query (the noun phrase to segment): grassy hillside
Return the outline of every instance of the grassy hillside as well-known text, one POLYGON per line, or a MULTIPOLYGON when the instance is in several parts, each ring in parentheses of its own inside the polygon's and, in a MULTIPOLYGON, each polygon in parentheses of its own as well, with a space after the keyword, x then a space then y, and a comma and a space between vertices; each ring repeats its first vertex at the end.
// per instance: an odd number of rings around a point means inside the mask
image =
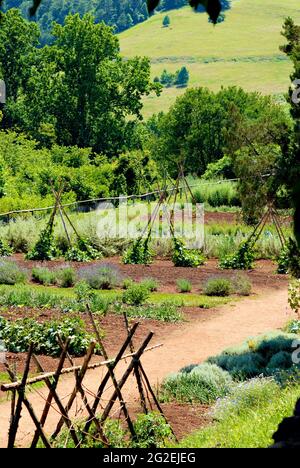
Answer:
MULTIPOLYGON (((300 23, 300 6, 298 0, 238 0, 232 0, 232 10, 227 12, 225 22, 213 27, 208 21, 206 15, 196 14, 188 7, 169 12, 171 23, 170 29, 161 27, 164 14, 157 14, 149 20, 119 35, 122 54, 127 57, 138 55, 151 56, 153 77, 161 74, 164 68, 173 72, 185 64, 189 70, 191 77, 190 86, 206 86, 214 90, 218 90, 221 86, 238 85, 248 90, 257 90, 263 93, 282 94, 287 90, 291 68, 290 62, 279 50, 279 45, 285 41, 280 33, 285 16, 290 16, 300 23)), ((164 90, 160 98, 150 97, 145 100, 145 117, 161 110, 166 110, 184 90, 173 88, 164 90)))

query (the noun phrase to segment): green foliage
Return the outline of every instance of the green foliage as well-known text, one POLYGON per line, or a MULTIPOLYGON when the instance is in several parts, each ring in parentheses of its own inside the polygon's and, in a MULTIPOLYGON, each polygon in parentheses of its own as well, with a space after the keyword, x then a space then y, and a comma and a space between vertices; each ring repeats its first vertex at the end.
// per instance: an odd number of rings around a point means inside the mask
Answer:
POLYGON ((291 333, 300 334, 300 320, 293 320, 289 321, 285 328, 285 330, 287 333, 291 333))
POLYGON ((244 274, 239 273, 233 277, 232 282, 233 289, 235 293, 241 296, 248 296, 251 294, 252 288, 252 284, 248 277, 244 274))
POLYGON ((177 282, 177 287, 179 291, 179 292, 184 293, 190 293, 192 289, 192 285, 190 281, 185 279, 178 279, 177 282))
POLYGON ((232 269, 245 270, 252 269, 255 256, 251 245, 248 241, 243 243, 235 254, 232 254, 225 257, 220 261, 220 269, 232 269))
POLYGON ((13 251, 13 249, 12 249, 8 246, 6 242, 1 239, 0 240, 0 257, 8 257, 12 255, 13 251))
POLYGON ((16 353, 27 352, 29 348, 30 343, 34 343, 34 353, 57 357, 61 354, 61 349, 58 342, 58 336, 64 341, 69 337, 71 338, 69 349, 70 354, 76 356, 83 356, 86 352, 92 338, 86 331, 85 326, 83 321, 77 318, 68 318, 58 321, 55 320, 43 323, 39 323, 33 319, 19 319, 15 321, 8 321, 0 316, 0 339, 3 340, 8 351, 16 353))
POLYGON ((172 260, 176 267, 190 267, 195 268, 200 266, 204 264, 205 260, 204 256, 203 256, 202 252, 196 250, 188 249, 184 246, 184 242, 180 239, 174 238, 173 240, 174 246, 172 260))
POLYGON ((163 18, 163 27, 169 27, 171 23, 170 17, 167 15, 163 18))
POLYGON ((58 270, 58 279, 57 283, 60 287, 65 288, 69 288, 74 286, 75 285, 77 276, 75 270, 71 267, 66 267, 58 270))
POLYGON ((163 448, 167 446, 172 442, 174 442, 174 438, 173 433, 171 427, 167 422, 165 418, 159 413, 152 412, 145 415, 146 414, 139 415, 134 423, 134 427, 136 435, 137 440, 132 442, 131 446, 134 448, 144 449, 163 448))
POLYGON ((233 290, 232 282, 228 279, 224 278, 214 278, 209 280, 208 280, 204 288, 204 292, 207 296, 226 297, 230 295, 233 290))
POLYGON ((136 264, 148 265, 152 263, 153 257, 153 253, 149 245, 150 241, 148 237, 147 239, 139 239, 133 242, 130 248, 124 253, 123 258, 123 264, 136 264))
POLYGON ((289 304, 292 309, 295 313, 298 313, 300 308, 300 279, 294 279, 289 285, 289 304))
POLYGON ((159 304, 150 304, 135 306, 131 306, 125 305, 121 306, 118 304, 114 307, 113 311, 118 314, 125 312, 128 317, 135 319, 137 318, 142 319, 149 319, 156 320, 164 322, 176 323, 182 321, 183 318, 181 313, 179 311, 179 307, 172 301, 166 301, 159 304))
POLYGON ((160 77, 156 77, 154 81, 155 82, 159 83, 164 86, 164 87, 169 88, 173 86, 177 86, 178 88, 185 87, 188 85, 190 77, 189 73, 186 67, 184 65, 182 68, 178 70, 174 73, 168 72, 165 68, 163 71, 160 77))
POLYGON ((203 176, 203 179, 208 180, 212 180, 222 178, 228 179, 233 178, 235 178, 235 174, 233 168, 233 163, 232 159, 228 156, 224 156, 224 157, 217 161, 209 164, 208 163, 207 168, 203 176))
POLYGON ((46 286, 50 285, 54 285, 57 284, 57 278, 55 272, 45 267, 36 267, 32 269, 32 273, 31 273, 33 281, 46 286))
POLYGON ((157 291, 159 287, 159 283, 156 279, 152 278, 146 278, 142 280, 140 284, 147 288, 150 292, 155 292, 157 291))
POLYGON ((103 266, 97 266, 83 269, 79 273, 80 278, 85 280, 89 285, 92 289, 99 290, 110 290, 115 288, 119 285, 120 281, 120 277, 119 273, 115 268, 110 265, 101 265, 103 266))
POLYGON ((261 379, 237 388, 233 393, 232 397, 226 398, 225 402, 220 401, 220 409, 216 413, 220 420, 209 426, 194 433, 181 441, 180 446, 185 448, 214 448, 217 446, 221 448, 268 448, 273 444, 272 436, 277 430, 279 425, 284 418, 290 417, 293 413, 296 403, 299 397, 299 385, 297 382, 295 386, 288 386, 286 389, 282 390, 271 381, 266 381, 261 379))
POLYGON ((215 364, 227 371, 235 378, 244 380, 262 375, 267 377, 274 376, 279 379, 282 372, 292 372, 296 366, 292 360, 292 354, 294 350, 293 345, 295 338, 293 334, 278 333, 274 334, 264 335, 246 342, 242 347, 230 349, 224 352, 219 356, 209 359, 208 362, 215 364))
POLYGON ((144 285, 138 284, 134 284, 129 286, 127 290, 125 290, 122 296, 122 300, 124 304, 135 306, 139 306, 144 304, 150 296, 150 292, 148 288, 144 285))
POLYGON ((180 403, 189 403, 193 404, 197 403, 206 404, 210 404, 218 398, 223 397, 229 393, 233 383, 230 375, 219 368, 218 366, 209 364, 202 364, 198 366, 193 366, 178 373, 170 376, 163 382, 161 389, 161 400, 167 402, 175 400, 180 403))
MULTIPOLYGON (((176 177, 178 170, 178 163, 185 160, 185 167, 189 168, 190 172, 200 176, 204 174, 210 163, 215 163, 225 156, 234 154, 240 151, 235 158, 235 170, 239 170, 246 184, 251 166, 258 180, 250 182, 251 186, 260 183, 259 175, 266 170, 273 169, 275 163, 281 154, 278 144, 287 139, 288 131, 290 125, 287 117, 281 106, 274 104, 272 98, 253 93, 248 93, 240 88, 231 87, 221 89, 217 94, 205 88, 188 89, 183 96, 178 97, 175 103, 166 114, 162 113, 152 119, 150 129, 153 135, 151 142, 153 158, 159 161, 164 168, 166 165, 171 175, 176 177), (238 160, 249 159, 249 168, 245 163, 239 169, 238 160), (260 158, 256 161, 253 155, 255 150, 259 152, 260 158)), ((248 194, 239 191, 243 197, 248 194)), ((264 193, 265 187, 259 192, 264 193)))
POLYGON ((235 183, 227 182, 226 181, 217 183, 213 181, 210 181, 211 185, 204 183, 203 186, 193 192, 194 199, 198 203, 206 203, 210 206, 215 208, 220 207, 228 206, 229 207, 236 207, 241 205, 237 192, 237 188, 235 183))
POLYGON ((94 248, 91 244, 88 239, 78 238, 76 245, 70 247, 65 255, 65 260, 69 261, 80 262, 87 262, 98 259, 101 259, 102 257, 101 253, 94 248))
POLYGON ((53 224, 51 223, 42 231, 38 240, 36 244, 32 250, 27 254, 26 258, 29 260, 45 261, 46 260, 53 260, 57 254, 57 253, 54 241, 53 230, 53 224))
POLYGON ((0 263, 0 284, 13 285, 23 283, 27 280, 27 275, 25 271, 21 269, 18 265, 14 263, 9 261, 5 261, 1 260, 0 263))

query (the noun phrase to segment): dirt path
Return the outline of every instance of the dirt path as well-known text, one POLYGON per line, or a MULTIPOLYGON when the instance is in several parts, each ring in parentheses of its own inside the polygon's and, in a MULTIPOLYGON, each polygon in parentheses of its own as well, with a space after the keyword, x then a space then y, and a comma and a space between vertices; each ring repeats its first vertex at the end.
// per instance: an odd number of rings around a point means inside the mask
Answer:
MULTIPOLYGON (((194 321, 181 325, 168 334, 157 332, 152 344, 164 342, 164 346, 156 351, 146 354, 143 358, 143 363, 151 381, 154 386, 167 375, 189 364, 202 362, 210 356, 217 354, 229 346, 238 345, 249 337, 280 328, 285 324, 291 314, 287 299, 287 290, 286 286, 277 290, 266 289, 259 296, 247 298, 239 302, 233 303, 222 307, 217 314, 213 314, 209 317, 210 311, 207 311, 208 317, 206 321, 194 321)), ((1 402, 0 407, 0 447, 6 446, 10 411, 10 402, 1 402)), ((33 432, 33 426, 25 410, 20 425, 20 436, 17 443, 21 446, 27 446, 29 434, 33 432)), ((47 394, 46 389, 40 389, 38 395, 35 391, 28 396, 37 414, 41 414, 44 404, 44 399, 47 394)), ((89 372, 85 384, 91 392, 95 392, 103 372, 98 370, 89 372)), ((72 378, 66 378, 61 381, 58 391, 63 398, 71 392, 74 384, 72 378)), ((51 410, 46 428, 49 433, 54 429, 59 417, 56 411, 51 410)), ((134 383, 125 389, 125 398, 134 403, 136 399, 136 391, 134 383)), ((78 418, 83 415, 73 413, 78 418)))

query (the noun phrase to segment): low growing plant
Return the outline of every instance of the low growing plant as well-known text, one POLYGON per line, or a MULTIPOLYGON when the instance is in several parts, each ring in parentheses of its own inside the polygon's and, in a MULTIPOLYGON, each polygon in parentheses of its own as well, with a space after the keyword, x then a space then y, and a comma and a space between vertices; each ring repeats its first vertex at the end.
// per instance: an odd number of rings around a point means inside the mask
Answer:
POLYGON ((188 267, 195 268, 200 266, 204 264, 205 259, 201 251, 195 250, 191 250, 186 248, 183 241, 179 239, 175 238, 173 240, 174 246, 172 260, 176 267, 188 267))
POLYGON ((177 287, 180 293, 190 293, 192 290, 192 285, 190 281, 185 279, 178 279, 177 282, 177 287))
POLYGON ((151 292, 155 292, 157 291, 159 287, 159 283, 156 279, 150 278, 146 278, 142 280, 140 284, 143 286, 144 286, 151 292))
POLYGON ((232 379, 228 372, 224 371, 215 365, 207 364, 203 364, 198 366, 191 366, 174 375, 170 376, 162 383, 160 399, 164 402, 176 401, 180 403, 189 403, 193 404, 197 403, 204 404, 209 404, 213 402, 218 398, 226 396, 231 390, 233 383, 232 379))
POLYGON ((145 239, 139 239, 134 242, 123 255, 123 264, 135 264, 148 265, 152 263, 154 254, 150 247, 149 242, 150 244, 150 239, 149 238, 145 239))
POLYGON ((80 271, 79 274, 80 278, 85 280, 89 285, 92 289, 99 290, 109 290, 113 289, 119 285, 120 281, 120 275, 116 268, 110 265, 101 265, 101 267, 97 266, 90 267, 80 271))
POLYGON ((204 288, 204 294, 208 296, 225 297, 229 297, 232 292, 232 284, 230 280, 225 278, 213 278, 209 280, 208 280, 204 288))
POLYGON ((124 304, 135 306, 139 306, 144 304, 150 296, 150 292, 149 291, 144 285, 138 284, 133 284, 126 290, 124 292, 122 296, 122 300, 124 304))
POLYGON ((27 276, 26 272, 20 268, 17 264, 9 261, 1 260, 0 263, 0 284, 11 285, 19 284, 21 283, 25 283, 27 276))
POLYGON ((248 270, 253 268, 255 255, 252 247, 249 242, 244 242, 235 254, 226 256, 221 259, 220 264, 220 268, 223 269, 248 270))

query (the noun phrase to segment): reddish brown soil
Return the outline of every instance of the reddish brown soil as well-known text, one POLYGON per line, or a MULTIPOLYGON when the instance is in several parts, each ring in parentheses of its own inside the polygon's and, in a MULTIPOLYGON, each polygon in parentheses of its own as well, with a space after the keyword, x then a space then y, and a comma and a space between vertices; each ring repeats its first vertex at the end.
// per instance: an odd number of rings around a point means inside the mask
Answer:
MULTIPOLYGON (((119 273, 120 278, 130 278, 137 282, 150 277, 156 279, 159 283, 159 291, 172 293, 177 291, 176 283, 178 279, 183 278, 189 280, 193 286, 193 292, 197 293, 202 290, 204 284, 210 277, 220 276, 231 277, 237 273, 229 270, 221 271, 218 267, 218 260, 214 259, 208 260, 205 265, 197 269, 193 268, 181 268, 175 267, 171 261, 162 259, 156 260, 151 266, 137 265, 124 265, 121 261, 120 257, 112 257, 112 258, 95 261, 88 264, 83 264, 74 262, 70 264, 77 270, 81 270, 89 267, 89 266, 105 264, 114 266, 119 273)), ((255 269, 243 273, 252 281, 254 288, 269 287, 276 288, 280 285, 287 284, 287 277, 283 275, 276 275, 276 264, 268 260, 258 260, 255 265, 255 269)), ((29 270, 36 266, 41 265, 40 262, 25 261, 23 254, 17 254, 13 258, 20 266, 29 270)), ((66 264, 66 262, 59 260, 43 262, 43 266, 52 269, 66 264)))

